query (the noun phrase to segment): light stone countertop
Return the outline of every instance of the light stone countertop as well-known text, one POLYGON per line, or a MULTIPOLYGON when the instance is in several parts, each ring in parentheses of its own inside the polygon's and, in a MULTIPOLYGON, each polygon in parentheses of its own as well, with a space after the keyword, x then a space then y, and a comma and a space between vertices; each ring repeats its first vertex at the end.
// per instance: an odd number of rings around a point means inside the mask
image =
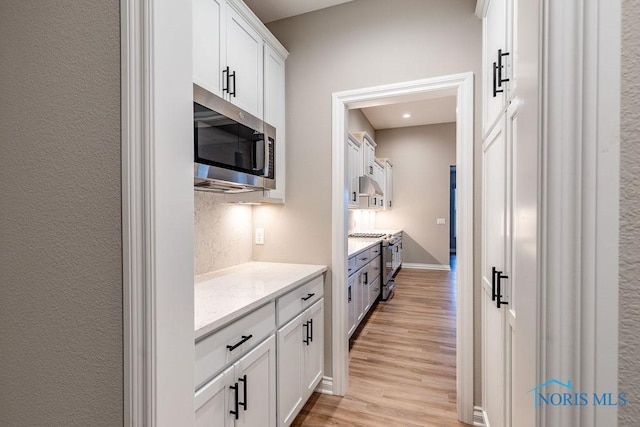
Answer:
MULTIPOLYGON (((347 250, 349 258, 372 247, 381 242, 382 239, 368 238, 348 238, 348 246, 347 250)), ((371 230, 365 230, 362 232, 369 232, 373 233, 376 232, 390 234, 394 235, 400 233, 402 233, 402 229, 397 230, 395 229, 373 229, 371 230)))
POLYGON ((194 296, 194 327, 196 340, 203 336, 212 332, 319 275, 325 272, 328 268, 324 265, 299 264, 256 262, 249 262, 232 267, 201 275, 195 277, 194 296))

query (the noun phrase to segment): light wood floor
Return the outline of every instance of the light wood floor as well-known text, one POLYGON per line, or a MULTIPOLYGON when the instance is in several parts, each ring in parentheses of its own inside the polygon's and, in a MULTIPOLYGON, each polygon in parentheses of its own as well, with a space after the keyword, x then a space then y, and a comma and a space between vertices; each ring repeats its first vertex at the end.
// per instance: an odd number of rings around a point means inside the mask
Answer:
POLYGON ((343 397, 314 394, 294 422, 293 426, 356 426, 368 427, 385 426, 468 426, 456 420, 456 404, 455 291, 455 273, 406 269, 401 271, 396 278, 396 295, 391 301, 379 303, 353 343, 350 353, 350 379, 347 395, 343 397))

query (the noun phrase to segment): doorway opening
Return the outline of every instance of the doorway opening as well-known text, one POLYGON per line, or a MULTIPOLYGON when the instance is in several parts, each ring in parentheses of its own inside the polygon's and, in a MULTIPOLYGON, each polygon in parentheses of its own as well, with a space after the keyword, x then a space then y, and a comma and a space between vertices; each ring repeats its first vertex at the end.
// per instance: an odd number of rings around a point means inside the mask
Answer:
POLYGON ((457 414, 459 420, 472 424, 473 420, 473 226, 473 92, 473 73, 459 74, 360 89, 333 94, 332 111, 332 281, 332 377, 330 381, 333 394, 345 395, 348 385, 348 362, 349 352, 347 330, 347 294, 343 291, 347 282, 347 202, 345 142, 347 138, 347 110, 424 98, 437 91, 452 90, 456 97, 456 141, 457 189, 460 202, 456 213, 457 233, 456 252, 458 264, 456 275, 456 376, 457 414))

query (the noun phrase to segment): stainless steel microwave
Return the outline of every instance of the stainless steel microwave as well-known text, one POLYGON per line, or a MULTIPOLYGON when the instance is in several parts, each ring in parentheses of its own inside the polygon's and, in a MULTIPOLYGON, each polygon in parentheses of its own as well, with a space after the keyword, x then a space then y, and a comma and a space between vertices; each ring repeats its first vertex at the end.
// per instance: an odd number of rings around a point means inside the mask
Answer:
POLYGON ((194 84, 193 88, 194 102, 194 184, 196 189, 219 192, 241 192, 275 188, 275 157, 276 131, 274 127, 225 100, 194 84))

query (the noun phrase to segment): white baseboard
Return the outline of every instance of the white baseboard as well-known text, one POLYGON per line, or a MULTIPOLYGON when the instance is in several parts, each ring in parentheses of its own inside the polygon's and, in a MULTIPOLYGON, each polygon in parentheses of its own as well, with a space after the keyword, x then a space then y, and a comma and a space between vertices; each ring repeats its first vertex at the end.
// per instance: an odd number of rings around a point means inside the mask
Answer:
POLYGON ((323 377, 316 388, 315 391, 322 394, 333 395, 333 378, 324 376, 323 377))
POLYGON ((476 427, 490 427, 486 421, 485 413, 483 409, 482 408, 478 406, 474 406, 474 415, 473 426, 476 427))
POLYGON ((451 271, 450 265, 431 264, 415 263, 410 263, 402 262, 402 268, 410 269, 433 270, 447 271, 451 271))

